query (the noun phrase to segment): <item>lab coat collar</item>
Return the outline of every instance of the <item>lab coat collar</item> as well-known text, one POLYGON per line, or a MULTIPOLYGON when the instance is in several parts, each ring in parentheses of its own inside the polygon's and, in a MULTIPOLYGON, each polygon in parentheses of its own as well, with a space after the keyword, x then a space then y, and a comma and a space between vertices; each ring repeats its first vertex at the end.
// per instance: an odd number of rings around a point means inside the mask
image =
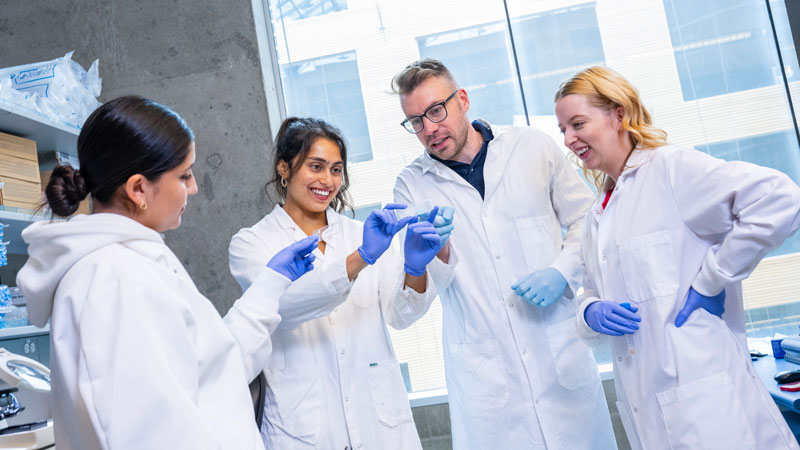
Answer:
POLYGON ((611 204, 620 193, 624 191, 627 179, 637 171, 641 167, 650 161, 653 156, 653 149, 644 149, 640 147, 635 147, 627 161, 622 173, 615 184, 610 178, 607 178, 601 191, 592 207, 593 214, 596 220, 604 211, 602 205, 607 191, 613 187, 614 191, 606 207, 611 204))
MULTIPOLYGON (((429 171, 433 170, 436 175, 449 179, 453 179, 464 180, 459 175, 440 162, 434 159, 426 148, 422 157, 419 161, 423 175, 429 171)), ((495 137, 489 142, 489 147, 487 150, 487 161, 489 157, 488 154, 491 148, 496 147, 497 141, 498 143, 502 135, 507 131, 508 127, 497 127, 485 120, 481 119, 481 120, 495 137)))
MULTIPOLYGON (((323 233, 323 239, 328 247, 335 247, 334 241, 338 241, 332 237, 341 231, 343 226, 341 215, 332 208, 330 206, 326 211, 326 218, 328 223, 328 227, 323 233)), ((289 230, 295 234, 295 239, 298 240, 304 238, 305 234, 302 230, 286 212, 281 205, 276 205, 270 215, 273 216, 276 222, 281 229, 289 230)))

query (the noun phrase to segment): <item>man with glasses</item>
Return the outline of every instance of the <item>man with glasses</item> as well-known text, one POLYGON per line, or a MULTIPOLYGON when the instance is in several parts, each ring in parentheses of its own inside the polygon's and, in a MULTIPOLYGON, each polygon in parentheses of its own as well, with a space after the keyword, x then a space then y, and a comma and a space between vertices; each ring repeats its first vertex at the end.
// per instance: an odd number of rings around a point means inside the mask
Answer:
MULTIPOLYGON (((395 201, 411 204, 429 199, 435 204, 453 206, 458 225, 438 256, 441 261, 460 259, 450 280, 436 280, 443 308, 443 346, 453 442, 455 449, 617 449, 606 402, 593 355, 577 334, 575 293, 581 281, 580 238, 582 220, 593 199, 590 191, 554 141, 541 131, 527 127, 501 127, 479 120, 470 123, 467 114, 470 104, 467 92, 459 88, 453 76, 441 62, 427 59, 410 64, 391 81, 406 117, 401 126, 417 137, 427 150, 399 174, 394 190, 395 201)), ((452 216, 437 218, 439 222, 452 220, 452 216)))

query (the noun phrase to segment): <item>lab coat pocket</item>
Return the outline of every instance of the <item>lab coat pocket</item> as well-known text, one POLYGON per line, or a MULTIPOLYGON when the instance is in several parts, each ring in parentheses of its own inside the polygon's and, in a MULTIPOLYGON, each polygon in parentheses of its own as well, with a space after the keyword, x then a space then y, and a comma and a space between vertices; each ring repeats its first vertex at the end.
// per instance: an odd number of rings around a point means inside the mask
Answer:
POLYGON ((266 374, 268 387, 265 402, 265 411, 266 427, 268 434, 287 435, 308 444, 316 444, 319 435, 322 419, 320 412, 324 405, 319 381, 314 373, 310 371, 303 371, 267 370, 266 374))
POLYGON ((669 231, 662 231, 632 238, 624 241, 618 247, 622 272, 628 295, 634 302, 642 302, 662 297, 673 297, 678 289, 678 279, 675 254, 673 249, 671 237, 669 231))
POLYGON ((526 217, 514 219, 519 236, 520 248, 530 269, 537 270, 547 266, 554 260, 554 243, 559 242, 553 234, 549 216, 540 216, 536 217, 526 217))
POLYGON ((373 402, 379 421, 386 426, 393 427, 412 421, 408 398, 398 362, 393 360, 386 360, 370 363, 366 370, 369 387, 373 402))
POLYGON ((576 325, 576 319, 573 317, 548 327, 547 333, 557 375, 559 383, 566 389, 574 390, 594 383, 600 380, 596 362, 589 348, 579 336, 576 325))
POLYGON ((734 388, 728 373, 722 372, 657 394, 667 432, 670 449, 677 450, 712 449, 755 449, 755 440, 738 394, 734 388))

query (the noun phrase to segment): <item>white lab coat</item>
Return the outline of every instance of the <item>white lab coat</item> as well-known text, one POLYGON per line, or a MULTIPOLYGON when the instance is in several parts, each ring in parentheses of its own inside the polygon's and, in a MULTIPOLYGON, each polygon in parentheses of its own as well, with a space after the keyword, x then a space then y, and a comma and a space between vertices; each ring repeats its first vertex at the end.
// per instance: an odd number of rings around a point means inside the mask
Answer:
POLYGON ((740 281, 746 277, 769 250, 773 249, 800 226, 800 190, 785 174, 743 162, 725 162, 695 150, 669 146, 653 150, 634 150, 603 212, 600 197, 585 219, 582 241, 586 270, 584 298, 578 316, 580 333, 590 341, 603 337, 611 342, 619 411, 633 449, 798 449, 798 444, 752 366, 746 343, 740 281), (640 328, 631 338, 597 335, 583 320, 584 308, 598 299, 620 302, 629 301, 639 308, 640 328), (699 308, 680 329, 673 324, 691 285, 703 295, 713 295, 726 288, 726 311, 721 319, 699 308))
POLYGON ((491 126, 494 138, 489 144, 484 168, 485 199, 459 175, 425 153, 404 169, 397 179, 394 194, 396 202, 417 202, 429 198, 434 204, 455 206, 454 228, 449 242, 462 258, 451 283, 438 286, 443 309, 443 346, 454 449, 617 449, 606 402, 593 355, 577 334, 574 317, 577 305, 574 297, 581 280, 579 241, 581 221, 591 202, 591 193, 552 139, 534 128, 491 126), (548 266, 559 270, 570 284, 566 295, 548 308, 538 308, 517 297, 510 287, 518 278, 548 266), (562 227, 567 229, 562 239, 562 227))
MULTIPOLYGON (((384 322, 396 328, 405 328, 427 311, 436 294, 431 275, 424 295, 403 287, 404 277, 401 261, 391 247, 375 264, 364 269, 352 283, 348 278, 345 259, 361 244, 363 224, 327 209, 328 227, 322 234, 326 247, 325 255, 315 249, 315 270, 293 284, 280 299, 280 313, 283 321, 273 336, 273 357, 265 368, 269 387, 265 407, 266 416, 261 430, 267 447, 284 450, 299 449, 420 449, 421 445, 413 421, 401 372, 384 322)), ((233 237, 230 247, 230 271, 245 290, 264 269, 264 265, 281 247, 306 236, 281 206, 276 206, 273 211, 252 227, 243 229, 233 237)), ((448 267, 441 264, 436 267, 447 273, 448 267)))
POLYGON ((80 215, 61 223, 36 222, 23 231, 22 238, 29 243, 29 259, 16 278, 27 298, 30 321, 41 327, 51 318, 52 409, 58 450, 189 449, 264 449, 253 415, 253 404, 246 384, 255 377, 270 355, 270 333, 279 321, 276 298, 289 286, 289 279, 269 270, 257 281, 259 295, 248 292, 235 303, 224 319, 200 292, 158 233, 128 218, 115 214, 96 214, 80 215))

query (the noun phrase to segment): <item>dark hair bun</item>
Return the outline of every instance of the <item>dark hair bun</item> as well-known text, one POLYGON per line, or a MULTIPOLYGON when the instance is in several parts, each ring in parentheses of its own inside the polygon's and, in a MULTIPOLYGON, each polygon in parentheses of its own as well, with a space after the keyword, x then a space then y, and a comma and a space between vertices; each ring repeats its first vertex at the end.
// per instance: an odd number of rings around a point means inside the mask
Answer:
POLYGON ((47 202, 54 214, 59 216, 66 217, 71 215, 77 210, 80 203, 88 195, 89 190, 86 182, 79 172, 68 165, 59 165, 53 171, 50 179, 45 190, 47 202))

